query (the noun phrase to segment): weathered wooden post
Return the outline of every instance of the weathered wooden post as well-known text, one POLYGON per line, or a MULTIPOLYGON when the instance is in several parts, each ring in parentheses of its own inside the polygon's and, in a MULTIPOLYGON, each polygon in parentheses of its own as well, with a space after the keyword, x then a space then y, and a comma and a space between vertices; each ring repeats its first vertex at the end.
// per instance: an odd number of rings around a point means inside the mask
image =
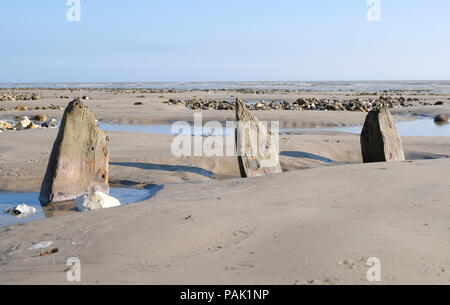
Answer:
POLYGON ((279 139, 278 134, 272 131, 268 131, 266 126, 250 113, 245 104, 240 99, 236 99, 236 143, 237 153, 240 171, 243 178, 261 176, 273 174, 282 173, 281 166, 279 160, 279 139))
POLYGON ((364 126, 361 135, 361 146, 363 159, 364 163, 394 161, 404 161, 405 159, 402 142, 400 138, 393 118, 389 111, 385 106, 383 108, 369 112, 366 118, 364 126))
POLYGON ((65 111, 57 137, 54 143, 46 173, 41 187, 40 198, 41 204, 45 206, 52 203, 73 200, 87 192, 102 191, 100 192, 109 193, 109 151, 108 144, 109 140, 105 133, 99 129, 93 113, 82 103, 79 98, 69 103, 65 111))

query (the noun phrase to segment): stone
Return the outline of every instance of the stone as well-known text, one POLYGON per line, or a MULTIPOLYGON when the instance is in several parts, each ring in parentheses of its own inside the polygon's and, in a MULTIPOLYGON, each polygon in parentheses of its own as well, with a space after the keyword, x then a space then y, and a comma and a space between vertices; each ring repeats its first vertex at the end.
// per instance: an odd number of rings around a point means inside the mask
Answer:
POLYGON ((241 100, 237 98, 236 103, 236 144, 240 173, 243 178, 269 175, 273 174, 282 173, 281 165, 279 161, 278 140, 278 135, 273 132, 267 130, 267 127, 263 124, 254 116, 250 112, 241 100))
POLYGON ((45 176, 41 187, 40 198, 41 204, 44 206, 54 203, 73 200, 86 193, 92 193, 96 191, 100 191, 104 193, 109 193, 109 186, 108 182, 109 178, 109 140, 105 133, 99 129, 94 114, 84 105, 79 98, 69 103, 64 113, 58 134, 53 146, 45 176))
POLYGON ((24 128, 22 129, 34 129, 39 128, 39 126, 30 121, 30 123, 24 128))
POLYGON ((36 129, 40 127, 40 126, 33 123, 33 122, 29 122, 31 123, 25 128, 28 129, 36 129))
POLYGON ((36 208, 28 206, 29 205, 24 204, 20 204, 13 209, 9 209, 4 211, 5 213, 16 217, 20 219, 22 219, 32 215, 36 213, 37 212, 36 208))
POLYGON ((77 210, 81 212, 88 211, 103 209, 111 208, 121 206, 121 204, 119 200, 113 197, 101 192, 95 192, 90 194, 85 194, 81 196, 76 199, 74 205, 77 210))
POLYGON ((57 121, 53 119, 49 122, 45 122, 41 124, 41 127, 46 128, 55 128, 57 125, 57 121))
POLYGON ((439 114, 441 115, 436 116, 434 120, 436 122, 434 123, 441 124, 447 124, 449 122, 449 118, 448 116, 444 114, 439 114))
POLYGON ((46 116, 47 115, 39 114, 32 117, 32 119, 36 121, 43 122, 47 121, 48 120, 46 116))
POLYGON ((12 127, 11 123, 1 120, 0 121, 0 130, 11 130, 12 128, 12 127))
POLYGON ((27 111, 30 109, 28 107, 22 106, 18 106, 14 109, 17 111, 27 111))
POLYGON ((27 128, 32 122, 30 121, 28 117, 25 116, 19 120, 14 127, 15 128, 18 130, 22 130, 27 128))
POLYGON ((40 96, 36 94, 32 94, 31 99, 34 100, 39 100, 40 98, 40 96))
POLYGON ((370 111, 367 116, 365 122, 361 135, 361 146, 363 159, 364 163, 395 161, 405 161, 405 156, 401 139, 399 136, 394 120, 386 106, 377 110, 370 111))

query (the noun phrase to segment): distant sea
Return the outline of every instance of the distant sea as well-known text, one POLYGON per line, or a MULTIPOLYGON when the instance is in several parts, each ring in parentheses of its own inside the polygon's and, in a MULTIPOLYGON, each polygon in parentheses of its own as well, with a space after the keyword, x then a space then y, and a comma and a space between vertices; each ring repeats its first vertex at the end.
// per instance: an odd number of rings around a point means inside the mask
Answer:
POLYGON ((309 82, 301 81, 289 81, 285 82, 115 82, 69 83, 0 83, 0 88, 5 88, 9 89, 16 88, 47 88, 62 89, 66 88, 87 89, 163 89, 192 90, 196 89, 203 90, 226 89, 224 90, 239 89, 270 90, 309 91, 347 91, 370 92, 400 90, 407 90, 450 93, 450 81, 313 81, 309 82))

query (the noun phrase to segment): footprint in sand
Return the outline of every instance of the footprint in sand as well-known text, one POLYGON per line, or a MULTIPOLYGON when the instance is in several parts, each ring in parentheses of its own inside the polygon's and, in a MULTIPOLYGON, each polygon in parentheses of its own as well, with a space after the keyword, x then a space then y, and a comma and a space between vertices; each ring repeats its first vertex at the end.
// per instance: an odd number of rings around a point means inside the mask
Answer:
POLYGON ((316 280, 318 279, 303 281, 295 281, 294 285, 308 285, 312 286, 319 285, 338 285, 338 279, 334 279, 334 280, 326 278, 327 279, 321 280, 316 280))
POLYGON ((349 269, 353 270, 358 268, 358 265, 366 263, 364 258, 360 258, 355 261, 350 261, 352 260, 345 259, 337 264, 347 267, 349 269))

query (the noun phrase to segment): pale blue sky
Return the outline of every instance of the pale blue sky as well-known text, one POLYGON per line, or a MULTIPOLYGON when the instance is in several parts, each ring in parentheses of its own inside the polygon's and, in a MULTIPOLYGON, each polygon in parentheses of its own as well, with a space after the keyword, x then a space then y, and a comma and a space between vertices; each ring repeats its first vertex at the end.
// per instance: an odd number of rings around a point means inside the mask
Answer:
POLYGON ((149 81, 221 81, 322 80, 450 80, 450 0, 382 0, 382 22, 367 22, 367 0, 225 0, 81 0, 81 22, 68 22, 66 18, 68 7, 65 0, 10 0, 0 2, 0 82, 64 82, 149 81))

